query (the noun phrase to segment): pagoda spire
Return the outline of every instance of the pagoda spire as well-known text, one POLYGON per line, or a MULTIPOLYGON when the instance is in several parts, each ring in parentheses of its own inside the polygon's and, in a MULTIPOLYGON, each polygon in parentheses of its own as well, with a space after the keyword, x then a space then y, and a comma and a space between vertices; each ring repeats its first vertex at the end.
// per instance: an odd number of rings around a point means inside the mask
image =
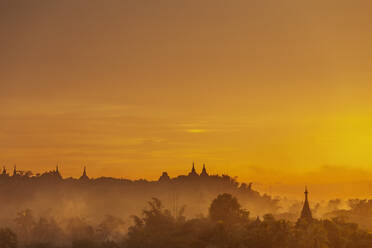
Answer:
POLYGON ((199 175, 204 176, 208 176, 208 174, 206 170, 205 164, 203 164, 203 168, 201 174, 199 175))
POLYGON ((82 176, 81 175, 80 180, 89 180, 89 176, 88 178, 86 171, 86 166, 84 166, 84 170, 82 176))
POLYGON ((57 163, 56 167, 55 174, 59 179, 62 179, 62 177, 59 171, 59 166, 57 163))
POLYGON ((16 165, 14 165, 13 176, 13 177, 17 176, 17 172, 16 165))
POLYGON ((310 208, 308 198, 308 194, 309 194, 306 186, 305 188, 305 193, 304 191, 305 196, 305 200, 301 214, 300 220, 301 219, 305 219, 309 221, 310 221, 314 218, 312 218, 312 214, 310 208))
POLYGON ((190 173, 189 172, 189 176, 198 176, 198 173, 196 171, 194 162, 193 161, 192 168, 192 169, 190 173))

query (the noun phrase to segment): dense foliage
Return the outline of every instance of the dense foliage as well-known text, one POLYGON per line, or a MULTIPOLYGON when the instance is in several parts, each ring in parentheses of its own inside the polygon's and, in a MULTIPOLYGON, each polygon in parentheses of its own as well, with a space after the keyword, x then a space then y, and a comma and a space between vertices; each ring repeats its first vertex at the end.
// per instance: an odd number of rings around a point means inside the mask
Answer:
POLYGON ((307 220, 299 220, 295 223, 284 220, 276 220, 272 214, 265 214, 262 219, 258 218, 249 218, 249 212, 241 207, 237 199, 229 194, 220 194, 211 203, 208 216, 188 219, 183 215, 183 207, 176 214, 164 208, 160 200, 155 197, 150 201, 140 216, 133 216, 133 224, 125 231, 123 220, 107 215, 102 222, 95 226, 89 224, 86 220, 79 218, 74 218, 62 224, 58 224, 54 219, 41 218, 36 221, 31 210, 26 210, 19 213, 15 219, 16 228, 14 232, 9 229, 0 229, 0 248, 7 248, 23 247, 30 248, 155 248, 275 248, 372 248, 372 234, 362 230, 355 224, 347 223, 340 219, 305 221, 307 220))

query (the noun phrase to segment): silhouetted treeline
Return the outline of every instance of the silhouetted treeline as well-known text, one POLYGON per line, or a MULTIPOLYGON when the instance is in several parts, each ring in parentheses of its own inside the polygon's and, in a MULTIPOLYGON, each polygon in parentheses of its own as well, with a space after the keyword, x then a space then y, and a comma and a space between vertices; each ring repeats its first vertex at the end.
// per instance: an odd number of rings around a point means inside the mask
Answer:
POLYGON ((300 220, 293 222, 275 219, 272 214, 266 214, 262 219, 251 217, 249 211, 241 207, 236 197, 229 194, 220 194, 210 204, 207 215, 194 218, 186 218, 183 214, 183 207, 176 214, 165 208, 159 199, 154 198, 149 202, 140 215, 134 215, 127 231, 123 220, 112 216, 106 216, 99 224, 94 225, 87 220, 80 218, 73 218, 57 222, 54 218, 35 218, 31 210, 26 210, 18 213, 14 219, 13 230, 6 228, 0 229, 0 248, 7 248, 107 248, 190 248, 242 248, 247 247, 264 248, 372 248, 372 235, 358 228, 357 224, 347 223, 340 219, 324 220, 315 220, 310 221, 300 220))
POLYGON ((103 177, 90 180, 86 171, 80 179, 68 178, 63 178, 57 168, 56 170, 34 175, 30 172, 14 171, 11 176, 6 172, 0 176, 0 202, 8 203, 2 207, 0 213, 0 223, 11 223, 10 216, 27 208, 32 209, 36 215, 45 217, 52 216, 65 219, 77 216, 94 219, 95 225, 107 214, 114 215, 126 220, 133 214, 138 214, 147 200, 154 196, 160 199, 166 207, 174 212, 183 205, 188 205, 184 215, 191 217, 202 214, 207 214, 207 209, 210 202, 216 195, 226 192, 237 196, 244 206, 257 216, 269 212, 275 213, 279 209, 278 201, 265 194, 261 194, 252 188, 252 184, 239 183, 236 179, 226 175, 208 175, 204 169, 204 174, 198 175, 196 172, 171 178, 165 173, 156 181, 119 179, 103 177))

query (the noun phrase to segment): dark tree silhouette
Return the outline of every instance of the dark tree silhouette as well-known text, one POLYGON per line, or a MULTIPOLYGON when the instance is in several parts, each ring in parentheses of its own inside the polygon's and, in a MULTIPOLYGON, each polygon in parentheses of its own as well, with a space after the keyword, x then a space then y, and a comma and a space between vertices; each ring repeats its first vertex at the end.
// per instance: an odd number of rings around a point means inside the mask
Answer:
POLYGON ((13 233, 10 229, 6 228, 1 228, 0 231, 0 247, 3 248, 16 248, 17 246, 17 237, 15 233, 13 233))
POLYGON ((236 197, 234 197, 230 194, 222 194, 218 195, 216 199, 214 199, 209 209, 209 215, 212 220, 218 222, 229 223, 233 223, 241 221, 247 221, 249 216, 249 212, 241 208, 241 206, 238 201, 236 197))

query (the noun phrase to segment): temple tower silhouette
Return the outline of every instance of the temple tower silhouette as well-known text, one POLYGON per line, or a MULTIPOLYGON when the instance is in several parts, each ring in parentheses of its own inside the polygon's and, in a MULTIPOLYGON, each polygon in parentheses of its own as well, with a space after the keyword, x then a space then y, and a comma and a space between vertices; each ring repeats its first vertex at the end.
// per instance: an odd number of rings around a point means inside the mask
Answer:
POLYGON ((309 204, 308 199, 308 191, 306 186, 305 188, 305 193, 304 191, 305 196, 305 200, 301 213, 300 219, 304 219, 308 221, 312 221, 313 220, 312 215, 309 204))
POLYGON ((205 165, 206 164, 203 164, 203 168, 201 173, 200 176, 209 176, 209 175, 206 170, 205 165))
POLYGON ((194 161, 192 165, 192 168, 191 172, 187 175, 192 176, 199 176, 195 169, 194 161))
POLYGON ((16 165, 14 165, 13 176, 14 177, 18 176, 17 175, 16 165))
POLYGON ((167 172, 163 172, 158 181, 161 182, 169 182, 171 180, 167 172))
POLYGON ((89 176, 88 178, 86 171, 86 167, 84 165, 84 170, 82 176, 78 179, 81 180, 89 180, 89 176))
POLYGON ((7 176, 7 173, 6 168, 7 167, 3 166, 2 174, 3 176, 7 176))
POLYGON ((55 175, 60 179, 62 179, 62 177, 59 171, 59 167, 58 164, 57 164, 55 172, 55 175))

